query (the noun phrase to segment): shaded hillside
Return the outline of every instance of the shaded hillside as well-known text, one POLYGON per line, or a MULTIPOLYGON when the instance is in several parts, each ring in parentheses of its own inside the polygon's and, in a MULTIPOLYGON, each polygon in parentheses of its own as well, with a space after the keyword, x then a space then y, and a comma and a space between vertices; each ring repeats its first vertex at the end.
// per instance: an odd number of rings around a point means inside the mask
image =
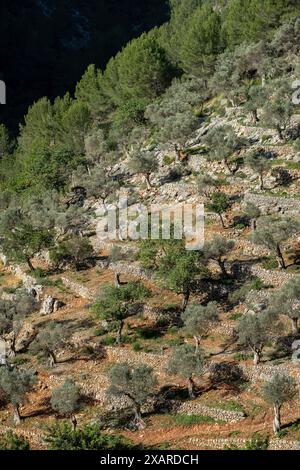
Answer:
POLYGON ((77 0, 29 0, 25 2, 18 0, 2 0, 0 7, 0 79, 5 80, 8 89, 7 106, 0 109, 0 121, 15 127, 26 111, 29 105, 44 95, 55 97, 73 89, 88 64, 93 63, 102 68, 108 60, 114 54, 133 37, 139 36, 142 32, 162 23, 167 17, 168 9, 162 0, 121 0, 91 1, 77 0))

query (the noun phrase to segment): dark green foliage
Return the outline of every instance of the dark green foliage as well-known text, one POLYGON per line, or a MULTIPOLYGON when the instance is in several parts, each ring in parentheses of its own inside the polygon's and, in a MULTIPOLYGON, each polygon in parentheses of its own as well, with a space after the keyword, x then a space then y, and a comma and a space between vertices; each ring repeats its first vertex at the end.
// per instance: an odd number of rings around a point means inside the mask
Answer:
POLYGON ((158 262, 158 267, 157 274, 164 286, 183 296, 182 309, 184 311, 188 303, 191 293, 196 289, 196 279, 200 280, 208 273, 201 261, 200 252, 187 250, 182 240, 171 240, 170 242, 166 241, 163 245, 163 253, 157 262, 158 262))
POLYGON ((133 448, 129 441, 125 440, 122 436, 117 435, 105 434, 101 433, 101 428, 98 424, 87 425, 81 429, 73 430, 71 426, 65 422, 61 424, 57 424, 47 428, 47 432, 44 438, 49 450, 97 450, 123 450, 133 448))
POLYGON ((269 437, 267 436, 262 435, 259 433, 254 433, 251 438, 250 440, 246 441, 245 448, 245 450, 252 450, 256 451, 258 450, 263 451, 268 450, 269 446, 269 437))
POLYGON ((65 266, 69 266, 75 270, 79 270, 85 264, 86 260, 92 257, 94 253, 92 246, 89 239, 74 235, 73 237, 68 240, 61 242, 54 247, 50 252, 50 260, 53 265, 57 268, 61 268, 65 266))
POLYGON ((92 311, 99 319, 104 320, 116 325, 117 334, 116 335, 116 343, 120 344, 122 340, 122 332, 125 319, 132 315, 136 314, 141 303, 143 302, 144 298, 150 295, 149 290, 140 282, 130 282, 126 284, 116 286, 108 285, 103 288, 99 297, 92 307, 92 311))
POLYGON ((9 134, 8 130, 5 125, 1 124, 0 125, 0 159, 1 159, 5 156, 9 155, 11 153, 12 147, 12 143, 9 134))
POLYGON ((30 446, 28 440, 27 442, 26 438, 21 435, 16 434, 11 431, 7 431, 6 433, 1 435, 0 440, 0 450, 3 451, 14 451, 18 450, 21 451, 30 450, 30 446))
POLYGON ((43 249, 50 247, 53 241, 53 233, 49 230, 44 228, 39 220, 36 225, 30 218, 27 211, 14 208, 10 208, 1 214, 1 227, 0 232, 3 237, 1 244, 1 248, 9 260, 20 262, 26 262, 32 272, 34 269, 31 262, 32 258, 43 249))
POLYGON ((169 84, 172 76, 172 69, 169 63, 164 50, 159 44, 157 40, 157 34, 156 29, 150 33, 144 34, 137 39, 132 41, 118 54, 112 59, 109 62, 101 80, 101 88, 115 107, 122 107, 127 101, 142 102, 144 107, 147 103, 159 96, 169 84))
POLYGON ((221 36, 221 18, 219 12, 207 4, 197 8, 187 22, 185 35, 183 34, 181 46, 179 51, 180 63, 184 71, 188 72, 199 77, 204 78, 210 75, 213 69, 215 60, 218 54, 222 51, 223 47, 221 36))
POLYGON ((211 195, 210 199, 210 203, 208 207, 209 210, 219 215, 221 223, 223 228, 225 228, 225 224, 224 220, 223 215, 227 210, 230 206, 229 200, 226 194, 222 192, 216 192, 211 195))

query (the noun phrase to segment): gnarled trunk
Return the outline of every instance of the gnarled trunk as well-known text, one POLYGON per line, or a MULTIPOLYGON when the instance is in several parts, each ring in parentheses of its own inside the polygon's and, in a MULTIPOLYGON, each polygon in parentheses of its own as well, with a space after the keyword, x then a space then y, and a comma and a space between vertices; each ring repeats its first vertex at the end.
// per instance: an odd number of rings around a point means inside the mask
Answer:
POLYGON ((198 353, 200 345, 200 341, 199 337, 195 336, 194 335, 195 345, 195 350, 196 354, 198 353))
POLYGON ((35 269, 32 263, 30 258, 26 258, 28 259, 26 261, 29 268, 32 273, 33 271, 34 273, 35 269))
POLYGON ((190 295, 190 291, 188 291, 183 294, 182 307, 182 311, 183 313, 186 309, 189 301, 190 295))
POLYGON ((232 175, 234 174, 234 173, 232 169, 229 164, 227 159, 224 159, 223 162, 225 167, 231 176, 232 175))
POLYGON ((49 363, 50 367, 54 367, 57 363, 57 359, 55 353, 52 351, 48 351, 49 359, 49 363))
POLYGON ((276 257, 278 263, 278 267, 281 269, 286 269, 286 266, 284 258, 279 244, 277 244, 276 249, 277 256, 276 257))
POLYGON ((15 425, 17 426, 21 424, 21 418, 19 409, 19 405, 17 404, 13 404, 13 417, 15 425))
POLYGON ((218 259, 218 263, 221 270, 222 274, 224 277, 228 277, 228 274, 226 269, 225 264, 226 261, 221 259, 218 259))
POLYGON ((120 287, 121 285, 120 277, 120 273, 116 273, 115 276, 115 283, 116 287, 120 287))
POLYGON ((282 140, 283 142, 284 138, 283 132, 280 126, 277 126, 277 132, 280 139, 281 140, 282 140))
POLYGON ((219 215, 222 227, 225 229, 226 227, 224 220, 224 219, 221 213, 217 214, 219 215))
POLYGON ((264 184, 264 176, 262 172, 260 172, 260 190, 264 190, 265 189, 264 184))
POLYGON ((252 110, 252 115, 254 123, 255 123, 259 122, 258 113, 257 109, 253 109, 255 110, 252 110))
POLYGON ((274 407, 274 413, 273 428, 274 434, 276 434, 277 435, 281 428, 281 418, 280 413, 281 405, 277 404, 275 404, 274 407))
POLYGON ((180 156, 181 154, 180 149, 176 143, 174 146, 174 147, 176 155, 176 162, 179 162, 180 160, 180 156))
POLYGON ((122 342, 122 331, 124 327, 124 320, 121 320, 119 323, 119 324, 116 335, 116 342, 114 342, 118 345, 120 345, 122 342))
POLYGON ((153 188, 152 187, 150 179, 150 174, 145 174, 144 177, 145 175, 145 180, 147 185, 147 189, 149 190, 153 188))
POLYGON ((70 420, 72 426, 72 430, 75 431, 77 427, 77 420, 75 415, 71 415, 70 420))
POLYGON ((141 408, 139 404, 135 403, 134 408, 134 414, 135 412, 134 420, 134 424, 136 428, 136 429, 141 430, 145 429, 146 425, 143 419, 142 420, 141 408))
POLYGON ((252 219, 251 221, 251 225, 252 231, 256 231, 257 227, 257 219, 252 219))
POLYGON ((261 351, 255 350, 254 351, 253 363, 255 367, 256 366, 260 363, 261 357, 261 351))
POLYGON ((196 397, 195 394, 195 385, 193 380, 192 377, 189 377, 188 380, 188 390, 189 396, 192 400, 193 399, 196 397))

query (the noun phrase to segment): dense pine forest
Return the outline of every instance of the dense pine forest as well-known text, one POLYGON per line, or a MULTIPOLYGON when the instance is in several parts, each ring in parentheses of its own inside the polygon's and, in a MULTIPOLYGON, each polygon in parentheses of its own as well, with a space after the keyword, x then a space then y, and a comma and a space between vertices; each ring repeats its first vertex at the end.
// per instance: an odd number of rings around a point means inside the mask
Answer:
POLYGON ((9 63, 6 81, 11 89, 5 111, 1 107, 0 140, 0 339, 7 353, 0 368, 0 448, 7 449, 231 449, 233 450, 300 449, 299 381, 300 215, 300 6, 298 0, 180 0, 137 2, 65 2, 46 1, 1 5, 1 52, 9 63), (126 193, 131 210, 154 204, 205 204, 205 244, 200 251, 186 251, 184 240, 136 240, 129 237, 114 242, 99 240, 96 230, 111 203, 115 204, 126 193), (12 40, 7 30, 19 30, 12 40))

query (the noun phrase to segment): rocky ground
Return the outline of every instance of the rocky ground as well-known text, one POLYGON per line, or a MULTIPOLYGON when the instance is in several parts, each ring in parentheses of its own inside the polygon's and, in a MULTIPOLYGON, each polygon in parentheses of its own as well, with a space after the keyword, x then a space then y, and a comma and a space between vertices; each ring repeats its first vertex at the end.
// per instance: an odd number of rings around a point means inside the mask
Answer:
MULTIPOLYGON (((98 419, 102 412, 126 406, 123 402, 106 398, 105 391, 108 384, 107 373, 112 364, 125 361, 132 364, 146 363, 153 367, 157 375, 160 387, 186 388, 180 379, 168 375, 166 369, 172 346, 183 340, 177 327, 172 324, 175 309, 179 307, 181 299, 171 291, 163 290, 151 272, 144 270, 137 261, 107 264, 106 256, 113 244, 102 242, 95 237, 92 241, 98 256, 96 266, 78 272, 67 271, 57 274, 50 271, 46 254, 35 259, 34 265, 48 271, 46 278, 34 279, 23 266, 3 265, 0 271, 2 297, 10 298, 19 284, 35 290, 39 298, 40 310, 29 317, 19 335, 17 361, 36 368, 39 383, 21 410, 24 420, 17 432, 27 436, 33 448, 43 448, 42 436, 44 427, 58 418, 50 408, 51 389, 64 381, 66 377, 71 377, 80 385, 84 398, 78 417, 79 423, 98 419), (141 314, 126 321, 124 347, 115 347, 109 343, 109 334, 99 334, 100 324, 90 313, 90 306, 103 285, 114 282, 115 273, 120 273, 122 281, 141 279, 151 291, 151 296, 147 301, 141 314), (68 324, 72 331, 70 348, 58 353, 59 363, 53 370, 26 349, 41 324, 54 320, 68 324), (137 327, 157 329, 157 337, 146 339, 135 332, 137 327), (140 350, 133 350, 137 342, 140 350)), ((182 449, 220 449, 234 444, 240 446, 256 431, 272 434, 272 412, 257 392, 263 381, 271 377, 276 370, 287 371, 300 383, 300 366, 291 362, 291 355, 275 358, 271 347, 266 349, 261 365, 253 367, 250 351, 241 351, 233 341, 234 331, 238 320, 245 311, 245 306, 241 304, 230 311, 222 310, 219 322, 203 342, 203 347, 210 356, 211 362, 229 362, 240 367, 245 377, 245 384, 239 388, 219 384, 211 387, 208 369, 202 381, 198 383, 199 391, 197 399, 192 401, 175 396, 170 410, 166 413, 153 412, 150 402, 146 416, 147 428, 141 432, 122 431, 135 442, 161 448, 182 449)), ((246 125, 239 109, 228 110, 226 118, 211 118, 209 128, 224 121, 233 125, 238 133, 249 138, 253 144, 274 151, 277 155, 273 166, 283 166, 289 170, 293 180, 288 188, 276 187, 274 177, 267 177, 265 192, 259 189, 257 178, 250 170, 244 168, 235 176, 228 175, 222 164, 209 162, 205 155, 194 153, 189 159, 190 174, 176 182, 163 182, 166 175, 175 162, 171 149, 158 152, 161 165, 158 173, 153 179, 153 188, 148 191, 138 177, 130 177, 131 183, 139 187, 143 201, 150 203, 173 202, 200 203, 206 200, 198 194, 195 179, 198 173, 217 174, 225 181, 220 189, 229 195, 238 197, 226 215, 227 229, 222 229, 215 215, 206 211, 205 238, 209 241, 217 232, 237 243, 227 262, 227 267, 232 273, 236 267, 248 269, 251 276, 261 279, 271 292, 297 274, 299 267, 291 264, 284 273, 276 268, 266 269, 264 259, 271 254, 265 248, 253 245, 248 239, 249 229, 233 227, 234 217, 241 215, 245 202, 253 202, 266 214, 299 215, 300 205, 299 192, 300 158, 288 144, 281 144, 271 130, 246 125)), ((279 437, 270 441, 272 449, 300 449, 300 424, 297 411, 300 400, 283 407, 283 429, 279 437)), ((3 406, 0 411, 0 432, 12 427, 11 409, 3 406)), ((299 251, 299 241, 295 237, 287 242, 287 262, 299 251)), ((206 129, 203 125, 191 145, 196 149, 206 129)), ((136 250, 136 244, 132 242, 119 242, 123 249, 136 250)), ((191 300, 200 300, 200 294, 191 300)))

